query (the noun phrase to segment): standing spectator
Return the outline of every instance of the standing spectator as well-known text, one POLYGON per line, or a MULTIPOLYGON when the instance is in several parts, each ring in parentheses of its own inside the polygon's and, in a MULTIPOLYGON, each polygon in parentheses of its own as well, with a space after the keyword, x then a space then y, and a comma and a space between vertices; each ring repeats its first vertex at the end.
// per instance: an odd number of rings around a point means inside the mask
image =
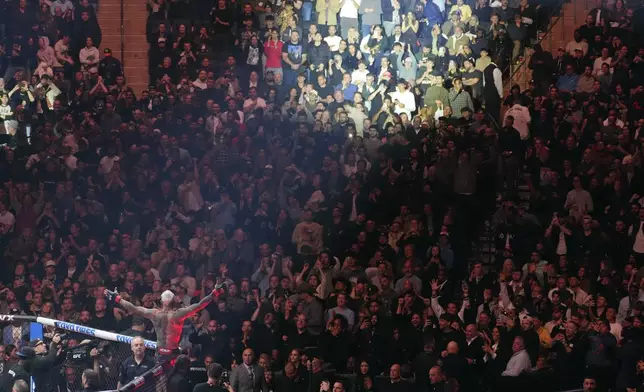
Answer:
POLYGON ((242 363, 235 368, 230 376, 230 384, 233 390, 237 392, 259 392, 262 388, 264 381, 264 370, 255 363, 254 362, 254 355, 252 350, 247 348, 243 351, 242 358, 242 363))
POLYGON ((300 72, 304 71, 303 65, 307 60, 307 49, 305 43, 302 42, 300 38, 300 34, 297 30, 290 33, 290 40, 283 45, 282 56, 284 75, 284 83, 287 85, 292 85, 296 82, 297 76, 300 72))
POLYGON ((361 0, 351 0, 347 1, 342 1, 339 13, 340 21, 340 28, 342 36, 345 40, 349 37, 349 33, 351 29, 358 30, 358 13, 360 8, 361 0))
POLYGON ((98 68, 99 68, 99 74, 105 81, 108 85, 112 85, 116 84, 116 77, 122 75, 122 66, 120 61, 112 56, 112 50, 106 47, 103 51, 104 55, 103 59, 100 60, 98 68))

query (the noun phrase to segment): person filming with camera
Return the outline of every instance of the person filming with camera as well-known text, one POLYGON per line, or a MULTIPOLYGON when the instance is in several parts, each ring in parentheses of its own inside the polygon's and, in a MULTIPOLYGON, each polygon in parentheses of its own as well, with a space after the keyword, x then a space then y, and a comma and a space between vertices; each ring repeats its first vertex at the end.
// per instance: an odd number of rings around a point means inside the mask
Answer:
POLYGON ((224 368, 218 363, 213 363, 208 367, 207 371, 208 381, 203 383, 198 384, 194 387, 193 392, 235 392, 231 385, 222 378, 224 372, 224 368))
POLYGON ((35 391, 45 390, 50 379, 50 373, 62 352, 61 335, 55 333, 48 348, 44 341, 40 339, 35 339, 30 342, 29 346, 32 350, 28 351, 24 359, 24 367, 33 377, 35 385, 35 391), (30 355, 32 351, 34 355, 30 355))

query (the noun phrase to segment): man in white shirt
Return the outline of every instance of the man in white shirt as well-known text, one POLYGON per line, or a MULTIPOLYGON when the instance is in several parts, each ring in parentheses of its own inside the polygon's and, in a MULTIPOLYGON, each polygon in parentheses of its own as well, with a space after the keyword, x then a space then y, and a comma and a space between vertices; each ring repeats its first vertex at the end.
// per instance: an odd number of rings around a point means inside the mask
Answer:
POLYGON ((618 117, 618 113, 614 110, 610 110, 607 117, 602 123, 603 126, 606 127, 610 126, 614 126, 621 129, 625 126, 624 122, 620 119, 618 117))
POLYGON ((57 59, 60 64, 64 66, 68 64, 73 67, 74 61, 69 54, 69 48, 70 38, 68 34, 63 34, 60 40, 57 41, 54 47, 55 54, 57 59))
POLYGON ((508 363, 505 370, 502 372, 502 376, 512 377, 516 377, 525 371, 531 369, 532 365, 528 354, 524 346, 524 341, 523 337, 517 336, 514 340, 512 346, 513 354, 508 363))
POLYGON ((198 74, 198 78, 192 83, 193 87, 198 90, 206 90, 207 88, 207 72, 204 70, 200 70, 198 74))
POLYGON ((529 109, 526 107, 519 104, 521 103, 515 103, 511 108, 506 111, 504 121, 505 123, 511 116, 513 119, 512 126, 519 131, 522 140, 526 140, 530 137, 529 130, 530 123, 531 121, 531 117, 529 109))
POLYGON ((400 80, 397 85, 397 91, 390 93, 391 98, 394 103, 394 113, 399 114, 405 113, 408 117, 410 121, 412 117, 411 113, 415 111, 416 107, 415 98, 413 94, 409 89, 406 81, 400 80))
POLYGON ((267 106, 264 99, 258 96, 256 87, 251 87, 248 94, 249 98, 244 101, 243 108, 244 113, 251 113, 256 109, 260 108, 265 110, 267 106))
POLYGON ((114 165, 114 163, 119 161, 120 157, 116 155, 116 149, 110 146, 108 149, 107 155, 100 160, 98 169, 98 173, 104 175, 110 173, 114 165))
POLYGON ((598 76, 601 71, 602 64, 606 63, 610 66, 612 62, 612 58, 613 57, 609 56, 609 51, 607 47, 603 47, 601 51, 601 56, 597 58, 594 62, 593 67, 593 75, 598 76))
POLYGON ((347 321, 350 329, 354 327, 355 321, 355 315, 353 311, 347 307, 347 298, 346 293, 337 293, 336 300, 337 306, 333 308, 327 310, 325 318, 326 322, 333 319, 336 315, 342 315, 347 321))
POLYGON ((341 7, 339 15, 340 15, 340 24, 342 37, 346 39, 348 37, 348 33, 349 29, 353 28, 358 29, 358 11, 360 7, 361 0, 344 0, 341 7))
POLYGON ((324 40, 330 48, 328 49, 332 52, 336 52, 339 50, 339 46, 340 42, 342 39, 340 36, 336 35, 337 31, 337 27, 333 25, 329 25, 331 26, 328 26, 328 34, 325 38, 324 36, 324 40))
POLYGON ((4 201, 0 200, 0 233, 8 233, 12 229, 15 222, 15 217, 12 213, 8 211, 7 207, 4 201))
POLYGON ((69 0, 54 0, 51 4, 50 11, 53 17, 54 16, 56 15, 56 8, 60 8, 63 15, 69 10, 73 10, 73 5, 71 1, 69 0))

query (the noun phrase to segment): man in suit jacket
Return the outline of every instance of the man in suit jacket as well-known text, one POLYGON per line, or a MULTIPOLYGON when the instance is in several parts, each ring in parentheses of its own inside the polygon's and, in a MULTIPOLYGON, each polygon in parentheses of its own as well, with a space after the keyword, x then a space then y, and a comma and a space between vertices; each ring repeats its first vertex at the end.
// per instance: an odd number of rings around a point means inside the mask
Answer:
POLYGON ((589 13, 593 20, 596 26, 602 26, 605 24, 610 22, 611 18, 610 12, 605 5, 605 0, 597 0, 597 4, 595 8, 592 9, 589 13))
POLYGON ((254 363, 254 354, 252 349, 248 348, 242 352, 242 364, 239 365, 232 370, 230 378, 230 384, 235 392, 258 392, 262 390, 262 384, 264 379, 263 370, 260 366, 254 363))

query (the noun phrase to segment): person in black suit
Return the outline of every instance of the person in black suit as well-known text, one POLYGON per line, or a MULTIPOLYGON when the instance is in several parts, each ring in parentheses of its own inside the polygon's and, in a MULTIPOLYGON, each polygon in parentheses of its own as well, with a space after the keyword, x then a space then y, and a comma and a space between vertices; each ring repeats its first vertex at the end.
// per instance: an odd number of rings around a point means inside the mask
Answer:
POLYGON ((203 334, 199 334, 195 332, 189 336, 190 343, 201 345, 203 353, 212 355, 216 358, 218 358, 222 355, 227 343, 227 339, 222 332, 219 331, 218 320, 209 320, 207 328, 207 333, 203 334))
POLYGON ((478 372, 479 368, 484 364, 483 360, 485 353, 483 349, 484 342, 475 324, 470 324, 465 327, 466 344, 463 348, 463 357, 465 357, 469 365, 469 369, 478 372))
POLYGON ((262 386, 264 379, 263 369, 258 364, 254 363, 254 353, 252 349, 248 348, 242 352, 242 363, 233 369, 230 376, 230 383, 235 392, 258 392, 262 390, 262 386))
POLYGON ((596 26, 603 26, 609 23, 611 19, 611 15, 610 11, 606 8, 605 4, 605 0, 597 0, 597 6, 590 11, 589 14, 592 18, 596 26))
POLYGON ((298 314, 295 319, 295 326, 290 328, 282 337, 282 341, 285 343, 285 347, 287 350, 291 350, 295 348, 304 348, 318 345, 317 344, 317 338, 311 334, 308 330, 307 320, 305 314, 298 314))

